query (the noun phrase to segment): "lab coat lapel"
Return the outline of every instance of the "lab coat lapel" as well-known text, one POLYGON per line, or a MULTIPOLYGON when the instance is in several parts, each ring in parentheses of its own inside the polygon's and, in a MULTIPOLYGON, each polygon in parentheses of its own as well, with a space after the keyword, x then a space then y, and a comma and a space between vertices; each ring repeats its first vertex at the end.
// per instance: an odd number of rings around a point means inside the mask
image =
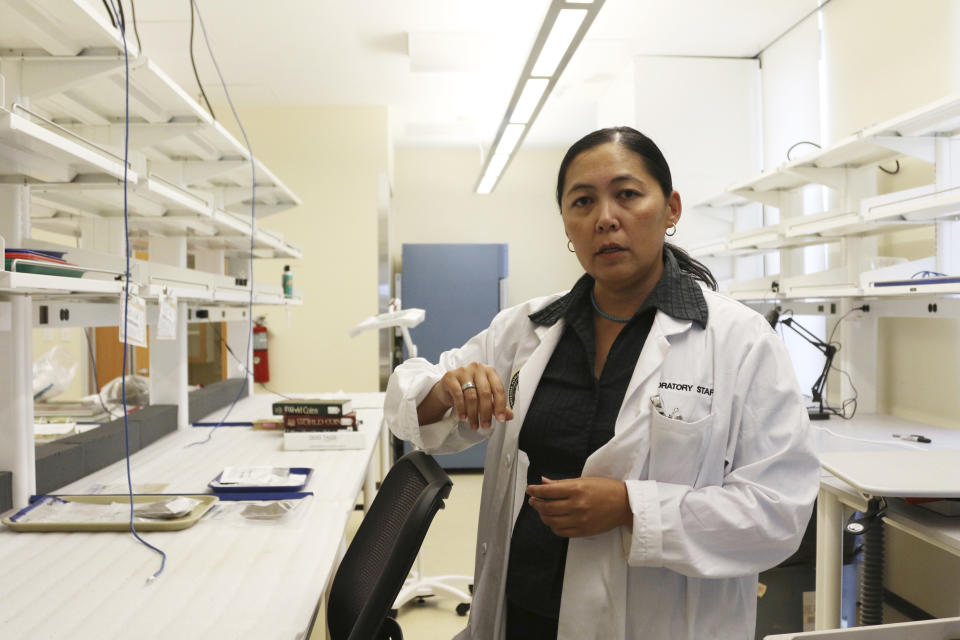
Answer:
MULTIPOLYGON (((624 554, 621 527, 599 535, 570 540, 566 562, 558 634, 558 640, 624 640, 626 631, 627 569, 624 554)), ((649 453, 649 398, 657 392, 660 370, 670 347, 669 337, 689 329, 690 321, 678 321, 659 311, 653 323, 629 384, 616 423, 614 437, 587 459, 582 476, 601 476, 621 479, 641 477, 649 453)))
POLYGON ((550 326, 537 326, 534 331, 537 344, 517 373, 516 394, 512 410, 515 417, 504 425, 502 445, 494 450, 499 451, 501 459, 496 461, 487 460, 487 469, 491 469, 491 463, 502 466, 498 471, 497 490, 495 496, 496 504, 503 504, 508 501, 511 505, 509 522, 504 522, 504 526, 508 526, 512 530, 519 500, 526 488, 526 468, 522 468, 523 476, 522 480, 518 480, 518 437, 527 411, 544 370, 563 331, 562 320, 550 326))
POLYGON ((514 414, 513 420, 508 421, 504 451, 515 451, 519 432, 532 399, 544 370, 563 332, 563 321, 561 320, 552 325, 546 326, 539 325, 535 328, 534 332, 539 342, 527 360, 521 366, 517 374, 518 378, 515 401, 512 410, 514 414))
POLYGON ((649 429, 650 397, 656 394, 659 381, 658 374, 670 348, 670 338, 689 329, 692 321, 675 319, 658 310, 629 383, 616 421, 614 437, 587 459, 583 472, 584 476, 600 476, 618 478, 636 477, 649 452, 649 429))
MULTIPOLYGON (((518 438, 525 416, 544 370, 563 331, 562 320, 550 326, 537 325, 534 329, 534 343, 528 357, 519 353, 515 363, 520 365, 517 375, 515 398, 512 408, 514 418, 504 425, 502 442, 498 443, 495 435, 488 450, 485 474, 496 470, 496 488, 493 502, 499 513, 496 526, 504 528, 499 533, 503 540, 509 541, 514 524, 526 487, 526 466, 519 463, 518 438), (498 454, 500 459, 493 460, 490 456, 498 454)), ((473 637, 501 637, 504 626, 504 598, 509 551, 505 544, 499 557, 500 566, 495 574, 498 583, 497 612, 493 619, 480 622, 471 621, 471 625, 475 630, 473 637), (494 636, 493 630, 499 630, 494 636)), ((513 386, 512 380, 506 383, 513 386)))

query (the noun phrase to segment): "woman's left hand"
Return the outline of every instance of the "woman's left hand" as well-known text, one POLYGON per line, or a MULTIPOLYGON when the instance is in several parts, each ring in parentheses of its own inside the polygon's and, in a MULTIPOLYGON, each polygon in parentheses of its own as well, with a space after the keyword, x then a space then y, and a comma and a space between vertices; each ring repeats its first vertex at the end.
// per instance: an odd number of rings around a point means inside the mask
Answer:
POLYGON ((541 485, 528 485, 526 492, 530 496, 529 503, 538 513, 545 524, 557 535, 563 537, 585 537, 602 533, 621 525, 632 525, 633 514, 630 508, 625 482, 603 477, 584 477, 561 480, 553 480, 543 477, 541 485))

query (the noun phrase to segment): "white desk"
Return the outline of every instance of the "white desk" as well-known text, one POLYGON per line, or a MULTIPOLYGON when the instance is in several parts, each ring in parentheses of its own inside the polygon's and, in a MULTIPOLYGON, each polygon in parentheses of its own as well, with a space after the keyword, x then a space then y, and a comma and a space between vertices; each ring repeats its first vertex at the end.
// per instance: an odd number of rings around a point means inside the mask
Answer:
POLYGON ((942 619, 854 628, 830 631, 817 631, 801 633, 791 633, 765 636, 765 640, 804 640, 808 638, 822 640, 903 640, 907 637, 911 640, 949 640, 960 636, 960 618, 945 618, 942 619))
MULTIPOLYGON (((840 626, 842 539, 845 506, 855 510, 866 510, 868 497, 960 497, 960 431, 933 427, 881 415, 863 415, 851 421, 830 420, 824 425, 814 423, 814 428, 824 426, 843 438, 815 428, 817 446, 823 468, 817 510, 816 601, 815 628, 819 630, 834 629, 840 626), (892 434, 923 434, 932 440, 930 444, 914 443, 906 446, 892 434)), ((956 555, 960 555, 960 522, 905 503, 901 500, 888 500, 885 523, 956 555)))
MULTIPOLYGON (((344 530, 371 460, 380 425, 380 409, 357 409, 369 436, 367 449, 351 451, 283 451, 281 434, 242 427, 220 427, 206 445, 186 446, 207 437, 210 428, 189 428, 170 435, 131 456, 133 483, 167 483, 166 492, 205 492, 208 482, 227 465, 308 466, 315 470, 308 489, 314 492, 283 526, 208 517, 184 531, 142 533, 143 538, 167 552, 167 567, 159 579, 147 586, 146 579, 159 568, 160 557, 125 533, 16 533, 0 526, 0 637, 26 640, 45 638, 149 639, 270 638, 293 640, 306 633, 317 603, 329 583, 341 550, 344 530)), ((62 489, 60 493, 84 493, 94 484, 126 484, 123 460, 62 489)), ((264 401, 268 410, 273 398, 256 396, 240 401, 230 418, 259 417, 264 401)))

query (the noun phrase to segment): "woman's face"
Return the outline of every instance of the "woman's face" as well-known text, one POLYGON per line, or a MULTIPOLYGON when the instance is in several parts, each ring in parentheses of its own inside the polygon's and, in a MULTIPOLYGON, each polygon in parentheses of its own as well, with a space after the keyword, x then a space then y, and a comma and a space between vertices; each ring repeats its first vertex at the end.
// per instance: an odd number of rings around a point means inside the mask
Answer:
POLYGON ((561 211, 567 237, 572 241, 579 262, 600 286, 621 289, 655 284, 662 271, 662 250, 665 231, 679 220, 681 209, 680 195, 675 191, 665 197, 659 184, 647 171, 642 157, 617 143, 607 143, 581 153, 570 164, 565 177, 561 202, 561 211))

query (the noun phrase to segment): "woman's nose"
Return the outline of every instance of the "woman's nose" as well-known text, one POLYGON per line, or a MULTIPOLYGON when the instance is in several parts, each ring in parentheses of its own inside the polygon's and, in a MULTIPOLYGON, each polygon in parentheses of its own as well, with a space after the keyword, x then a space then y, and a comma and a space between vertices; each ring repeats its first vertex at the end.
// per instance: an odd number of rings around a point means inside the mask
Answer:
POLYGON ((598 214, 596 222, 596 230, 601 232, 606 231, 613 231, 619 229, 619 221, 613 209, 612 204, 603 198, 598 204, 598 214))

